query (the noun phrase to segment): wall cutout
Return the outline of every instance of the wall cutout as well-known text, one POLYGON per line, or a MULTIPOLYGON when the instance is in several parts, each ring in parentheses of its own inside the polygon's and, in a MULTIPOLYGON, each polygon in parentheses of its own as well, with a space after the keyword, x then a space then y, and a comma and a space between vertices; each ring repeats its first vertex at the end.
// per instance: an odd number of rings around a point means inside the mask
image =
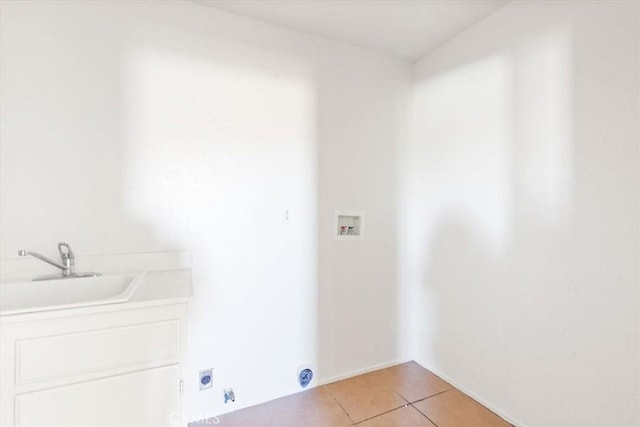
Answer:
POLYGON ((363 238, 364 224, 364 216, 362 212, 348 211, 336 211, 335 218, 335 227, 334 231, 336 239, 340 240, 345 239, 352 239, 359 240, 363 238))

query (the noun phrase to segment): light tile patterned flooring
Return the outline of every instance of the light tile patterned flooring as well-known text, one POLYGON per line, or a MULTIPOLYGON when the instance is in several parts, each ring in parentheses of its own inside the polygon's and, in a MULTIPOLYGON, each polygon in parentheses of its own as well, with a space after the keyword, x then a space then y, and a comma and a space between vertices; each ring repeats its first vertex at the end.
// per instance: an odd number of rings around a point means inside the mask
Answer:
POLYGON ((213 425, 225 427, 260 427, 264 426, 291 427, 336 427, 356 425, 370 427, 393 427, 397 426, 428 427, 499 427, 512 425, 415 362, 409 362, 403 364, 357 376, 234 412, 200 423, 193 423, 190 427, 213 425))

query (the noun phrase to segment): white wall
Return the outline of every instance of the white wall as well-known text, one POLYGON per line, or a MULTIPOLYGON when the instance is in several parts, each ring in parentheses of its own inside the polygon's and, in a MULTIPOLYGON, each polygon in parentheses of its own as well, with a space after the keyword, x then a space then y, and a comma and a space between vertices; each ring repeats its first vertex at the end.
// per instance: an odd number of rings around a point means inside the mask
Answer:
POLYGON ((12 259, 21 247, 53 254, 57 240, 70 240, 79 255, 188 249, 193 251, 195 298, 192 310, 187 398, 193 418, 235 409, 297 390, 294 376, 298 364, 311 363, 323 379, 411 356, 523 425, 637 425, 640 375, 639 208, 639 14, 637 2, 512 2, 414 66, 410 140, 403 142, 411 66, 355 48, 233 16, 191 2, 1 2, 0 260, 12 259), (332 240, 334 209, 366 211, 366 240, 348 242, 332 240), (215 367, 214 390, 199 393, 194 382, 199 368, 215 367), (222 388, 233 386, 239 399, 234 406, 222 405, 222 388), (396 206, 400 239, 395 242, 396 206))
POLYGON ((1 2, 1 76, 0 259, 15 259, 17 249, 26 248, 54 255, 56 241, 68 240, 79 255, 188 249, 193 251, 194 301, 191 314, 187 399, 192 419, 223 412, 299 390, 295 378, 299 364, 314 365, 320 380, 396 360, 395 257, 395 143, 400 139, 411 66, 357 49, 227 14, 192 2, 1 2), (365 210, 368 236, 358 243, 332 240, 334 209, 365 210), (215 367, 213 391, 197 392, 198 369, 215 367), (234 405, 223 405, 222 388, 234 387, 238 400, 234 405))
POLYGON ((412 106, 412 132, 410 142, 401 149, 400 267, 401 290, 407 310, 406 351, 428 367, 445 376, 522 426, 640 425, 639 272, 640 119, 639 102, 640 2, 552 2, 514 1, 416 64, 412 106))

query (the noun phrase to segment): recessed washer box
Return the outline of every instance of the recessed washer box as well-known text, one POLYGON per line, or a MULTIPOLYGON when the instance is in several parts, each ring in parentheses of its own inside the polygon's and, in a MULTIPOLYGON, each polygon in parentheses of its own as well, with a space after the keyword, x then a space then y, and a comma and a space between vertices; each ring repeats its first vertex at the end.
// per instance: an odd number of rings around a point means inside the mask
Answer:
POLYGON ((334 238, 337 240, 362 240, 364 237, 364 213, 360 211, 336 211, 335 216, 334 238))

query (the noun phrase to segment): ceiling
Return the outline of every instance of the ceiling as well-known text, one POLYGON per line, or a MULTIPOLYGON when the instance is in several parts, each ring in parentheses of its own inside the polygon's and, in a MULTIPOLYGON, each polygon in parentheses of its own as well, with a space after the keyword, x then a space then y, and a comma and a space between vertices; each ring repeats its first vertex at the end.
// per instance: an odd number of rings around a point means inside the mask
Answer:
POLYGON ((241 0, 200 0, 199 2, 219 9, 343 42, 413 62, 419 59, 505 4, 508 0, 241 0))

